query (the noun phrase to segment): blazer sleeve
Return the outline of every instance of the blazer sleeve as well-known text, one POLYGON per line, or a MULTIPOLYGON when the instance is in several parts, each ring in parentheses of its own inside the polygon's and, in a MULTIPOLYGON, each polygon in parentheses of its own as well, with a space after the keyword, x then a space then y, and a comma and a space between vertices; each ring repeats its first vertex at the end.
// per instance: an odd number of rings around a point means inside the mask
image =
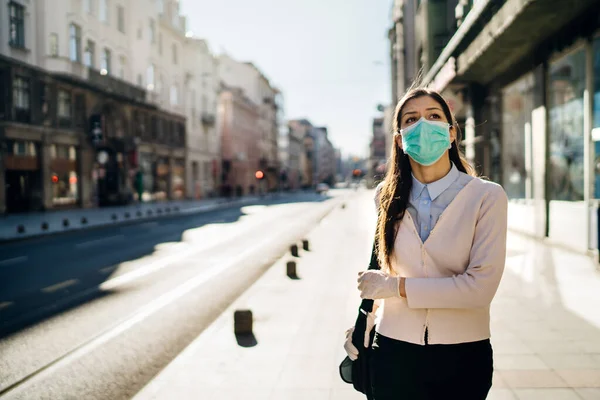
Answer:
POLYGON ((500 185, 494 185, 483 200, 475 229, 473 244, 470 251, 469 265, 464 273, 450 277, 434 278, 406 278, 405 286, 407 303, 410 308, 481 308, 489 306, 497 290, 504 270, 506 255, 507 219, 508 198, 500 185))

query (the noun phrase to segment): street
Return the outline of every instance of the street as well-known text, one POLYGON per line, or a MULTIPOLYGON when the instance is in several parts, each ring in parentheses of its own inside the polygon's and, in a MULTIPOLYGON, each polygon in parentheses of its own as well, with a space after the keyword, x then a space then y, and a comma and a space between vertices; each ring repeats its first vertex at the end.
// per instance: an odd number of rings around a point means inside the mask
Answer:
POLYGON ((48 237, 2 245, 0 264, 1 300, 0 319, 5 335, 0 340, 0 393, 10 398, 130 398, 191 341, 267 268, 351 191, 338 191, 332 198, 312 194, 299 194, 283 199, 195 215, 48 237))
MULTIPOLYGON (((353 323, 359 299, 355 284, 357 271, 363 270, 368 259, 374 226, 373 190, 335 190, 326 198, 307 193, 291 198, 182 218, 166 219, 143 224, 40 239, 35 245, 45 249, 49 267, 56 279, 78 281, 68 287, 51 291, 42 289, 36 301, 41 304, 45 296, 62 296, 63 307, 47 307, 44 315, 16 324, 0 341, 0 397, 8 399, 239 399, 359 399, 363 397, 339 379, 337 367, 344 355, 342 334, 353 323), (254 322, 252 341, 233 334, 233 312, 240 309, 252 310, 254 322), (311 248, 292 258, 288 246, 307 237, 311 248), (288 260, 297 261, 298 279, 289 279, 284 272, 288 260), (64 252, 77 246, 85 248, 71 251, 71 257, 52 257, 54 247, 64 252), (81 277, 103 270, 103 279, 96 278, 96 291, 91 291, 93 279, 81 277), (107 265, 115 260, 121 262, 108 273, 107 265), (90 293, 77 299, 80 290, 90 293)), ((492 339, 495 369, 491 400, 541 399, 594 400, 600 399, 600 301, 596 293, 600 278, 592 259, 509 232, 505 274, 492 307, 492 339)), ((61 281, 32 280, 26 283, 6 264, 0 271, 14 282, 5 286, 19 299, 17 287, 29 292, 42 285, 57 286, 61 281)), ((14 259, 29 242, 7 244, 14 259)), ((38 273, 42 273, 43 257, 39 257, 38 273)), ((18 308, 18 300, 2 312, 18 308)))

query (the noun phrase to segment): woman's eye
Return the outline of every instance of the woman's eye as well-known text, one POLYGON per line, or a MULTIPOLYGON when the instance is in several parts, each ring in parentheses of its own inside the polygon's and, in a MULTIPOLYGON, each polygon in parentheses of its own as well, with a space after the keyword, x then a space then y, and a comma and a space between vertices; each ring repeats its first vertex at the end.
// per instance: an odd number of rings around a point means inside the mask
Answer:
POLYGON ((433 114, 431 114, 430 117, 432 119, 441 119, 441 116, 439 114, 435 113, 433 114))
POLYGON ((414 117, 410 117, 405 120, 405 124, 412 124, 415 120, 415 118, 414 117))

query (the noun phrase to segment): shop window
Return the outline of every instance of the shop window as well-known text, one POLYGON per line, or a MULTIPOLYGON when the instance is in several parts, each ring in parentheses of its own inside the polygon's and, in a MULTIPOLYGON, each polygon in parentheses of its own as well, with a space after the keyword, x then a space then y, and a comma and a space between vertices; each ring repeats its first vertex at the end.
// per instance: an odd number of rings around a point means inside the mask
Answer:
POLYGON ((68 171, 64 172, 52 171, 51 175, 52 183, 53 204, 59 206, 72 205, 77 203, 78 197, 78 175, 76 171, 68 171))
POLYGON ((594 89, 593 100, 592 133, 593 147, 595 155, 594 158, 594 176, 595 180, 594 191, 594 196, 596 199, 600 199, 600 37, 595 39, 593 43, 594 89))
POLYGON ((532 148, 531 114, 533 110, 534 92, 534 75, 530 73, 504 88, 502 92, 502 149, 501 153, 503 170, 502 184, 506 191, 509 198, 533 198, 533 187, 531 170, 533 149, 532 148))
POLYGON ((563 57, 551 63, 549 70, 549 86, 548 90, 549 110, 549 200, 582 201, 584 196, 584 161, 583 150, 584 146, 583 117, 584 110, 583 97, 586 77, 585 68, 585 53, 583 49, 563 57))

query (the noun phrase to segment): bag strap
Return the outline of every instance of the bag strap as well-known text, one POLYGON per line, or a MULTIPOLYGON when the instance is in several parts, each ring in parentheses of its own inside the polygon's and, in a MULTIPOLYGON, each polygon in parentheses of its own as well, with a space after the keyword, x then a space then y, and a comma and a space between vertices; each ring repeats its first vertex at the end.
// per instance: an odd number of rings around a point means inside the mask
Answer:
MULTIPOLYGON (((377 237, 375 237, 373 243, 372 249, 371 256, 368 269, 371 270, 379 270, 380 267, 377 255, 377 237)), ((370 299, 363 299, 361 303, 359 311, 366 315, 371 312, 372 312, 373 308, 374 301, 370 299)))

